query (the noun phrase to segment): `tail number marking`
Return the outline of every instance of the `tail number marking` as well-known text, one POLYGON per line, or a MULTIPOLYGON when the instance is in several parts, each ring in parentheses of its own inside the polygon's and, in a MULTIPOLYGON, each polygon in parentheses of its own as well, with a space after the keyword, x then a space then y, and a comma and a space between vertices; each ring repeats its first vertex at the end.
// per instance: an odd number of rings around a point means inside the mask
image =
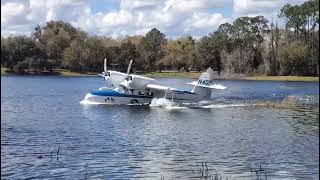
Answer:
POLYGON ((199 79, 198 82, 198 84, 203 85, 210 85, 212 82, 212 80, 203 80, 199 79))

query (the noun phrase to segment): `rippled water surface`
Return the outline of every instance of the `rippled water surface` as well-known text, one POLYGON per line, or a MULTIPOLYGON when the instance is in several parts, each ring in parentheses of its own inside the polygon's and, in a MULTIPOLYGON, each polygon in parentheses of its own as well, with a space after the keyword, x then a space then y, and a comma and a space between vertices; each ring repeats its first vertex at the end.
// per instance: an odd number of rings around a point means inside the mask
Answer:
MULTIPOLYGON (((99 77, 1 76, 1 179, 138 179, 199 179, 198 171, 204 161, 212 174, 217 173, 230 179, 252 179, 250 168, 257 168, 261 165, 267 173, 268 179, 319 179, 319 84, 308 82, 231 81, 218 81, 218 83, 228 87, 226 90, 213 92, 211 100, 204 104, 188 107, 165 108, 144 106, 124 106, 84 105, 79 103, 89 91, 105 85, 99 77), (280 103, 287 97, 294 97, 295 103, 289 106, 252 106, 249 104, 264 103, 280 103)), ((191 79, 159 79, 159 81, 181 88, 191 88, 186 83, 191 79)))

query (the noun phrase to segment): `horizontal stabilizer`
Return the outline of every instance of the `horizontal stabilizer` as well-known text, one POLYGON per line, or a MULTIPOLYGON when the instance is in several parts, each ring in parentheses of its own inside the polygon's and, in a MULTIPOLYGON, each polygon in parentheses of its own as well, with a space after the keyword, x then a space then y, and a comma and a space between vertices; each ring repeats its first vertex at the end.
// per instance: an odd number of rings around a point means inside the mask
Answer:
POLYGON ((194 93, 189 91, 181 90, 178 89, 165 86, 158 85, 154 84, 148 84, 146 87, 150 89, 161 91, 169 91, 174 93, 183 94, 196 94, 194 93))
POLYGON ((164 86, 153 84, 149 84, 145 87, 156 90, 168 91, 166 90, 174 90, 174 88, 169 88, 171 87, 164 86))
POLYGON ((195 86, 208 88, 215 89, 220 89, 221 90, 226 89, 226 87, 218 84, 208 85, 198 84, 198 82, 196 81, 192 81, 194 82, 188 83, 187 84, 195 86))

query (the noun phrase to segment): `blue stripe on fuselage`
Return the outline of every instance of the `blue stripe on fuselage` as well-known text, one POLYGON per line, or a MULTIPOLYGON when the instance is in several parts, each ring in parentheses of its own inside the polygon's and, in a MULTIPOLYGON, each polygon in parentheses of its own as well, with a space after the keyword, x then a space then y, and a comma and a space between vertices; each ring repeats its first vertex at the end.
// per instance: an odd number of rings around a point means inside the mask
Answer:
POLYGON ((129 94, 121 93, 117 91, 113 90, 98 90, 96 91, 92 91, 91 93, 92 95, 103 96, 119 97, 125 97, 140 98, 154 98, 150 96, 139 95, 129 94))

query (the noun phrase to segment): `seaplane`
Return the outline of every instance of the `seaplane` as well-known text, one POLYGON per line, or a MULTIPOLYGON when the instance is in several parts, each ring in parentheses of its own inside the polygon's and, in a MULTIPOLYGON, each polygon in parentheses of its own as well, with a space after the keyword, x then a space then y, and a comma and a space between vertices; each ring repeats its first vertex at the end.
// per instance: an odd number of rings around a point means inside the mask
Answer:
POLYGON ((100 88, 91 92, 86 95, 84 100, 95 103, 103 104, 116 105, 150 105, 153 99, 157 99, 162 98, 178 103, 193 102, 198 102, 210 98, 213 89, 222 90, 226 88, 226 87, 219 84, 213 84, 214 73, 210 66, 206 71, 202 73, 198 80, 186 84, 192 85, 192 90, 182 90, 172 87, 162 85, 155 79, 139 75, 134 74, 130 74, 130 71, 133 61, 131 60, 128 66, 126 74, 118 71, 107 70, 107 59, 104 59, 104 71, 100 75, 106 82, 106 86, 100 88))

